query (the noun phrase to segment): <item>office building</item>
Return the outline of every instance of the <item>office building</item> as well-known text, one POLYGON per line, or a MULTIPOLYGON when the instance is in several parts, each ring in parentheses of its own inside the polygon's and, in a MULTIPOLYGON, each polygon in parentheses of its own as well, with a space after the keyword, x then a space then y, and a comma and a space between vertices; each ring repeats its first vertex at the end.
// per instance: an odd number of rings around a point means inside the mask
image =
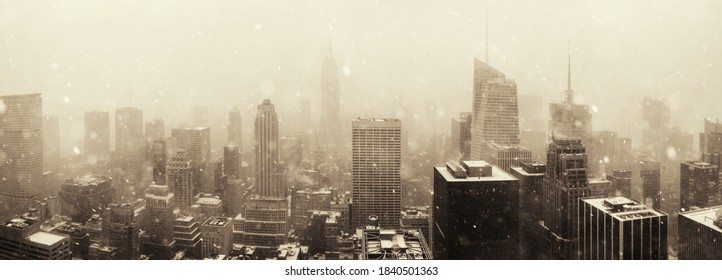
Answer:
POLYGON ((115 151, 121 155, 130 159, 139 159, 145 149, 145 139, 143 129, 143 113, 140 109, 128 107, 117 109, 115 114, 115 151))
POLYGON ((357 118, 352 121, 352 198, 353 202, 352 209, 352 229, 365 227, 369 216, 374 215, 378 216, 380 225, 385 228, 398 228, 401 210, 402 191, 401 186, 401 137, 402 125, 399 119, 363 119, 357 118))
POLYGON ((450 146, 451 148, 450 155, 459 155, 461 160, 470 160, 471 144, 472 113, 470 112, 462 112, 458 118, 452 118, 451 123, 451 133, 450 146))
POLYGON ((59 194, 62 215, 70 217, 73 222, 83 223, 87 221, 93 214, 100 213, 112 202, 115 192, 112 183, 112 179, 108 176, 101 176, 87 175, 79 178, 66 180, 61 186, 59 194))
POLYGON ((667 236, 667 214, 655 210, 649 209, 644 205, 623 196, 615 197, 589 198, 582 199, 579 217, 580 228, 579 239, 581 255, 580 259, 589 260, 664 260, 668 259, 667 236))
POLYGON ((292 217, 291 221, 297 234, 304 234, 310 221, 310 217, 313 211, 330 211, 332 196, 332 192, 324 189, 320 190, 303 189, 295 191, 293 194, 291 202, 291 213, 292 217))
POLYGON ((210 132, 210 127, 193 127, 191 128, 176 128, 172 129, 172 137, 176 138, 177 149, 185 149, 188 154, 189 159, 192 160, 194 165, 198 165, 205 162, 209 161, 211 156, 210 132))
POLYGON ((167 184, 170 190, 174 195, 177 206, 182 209, 187 209, 193 204, 194 190, 194 171, 192 167, 191 160, 186 151, 182 149, 178 149, 168 162, 166 171, 167 175, 167 184))
POLYGON ((204 258, 214 255, 229 255, 233 246, 232 239, 233 229, 232 218, 226 217, 213 216, 206 220, 201 227, 202 245, 202 255, 204 258))
POLYGON ((549 103, 549 110, 550 118, 549 125, 549 129, 552 137, 559 138, 570 138, 581 139, 584 146, 591 144, 592 136, 592 116, 587 105, 576 104, 574 93, 571 86, 571 56, 569 55, 568 71, 567 88, 564 92, 564 100, 560 103, 549 103))
POLYGON ((715 206, 720 204, 720 194, 719 170, 718 166, 700 161, 687 161, 680 164, 681 168, 680 175, 681 179, 680 184, 680 206, 684 211, 688 210, 692 210, 692 207, 703 208, 715 206))
POLYGON ((171 158, 177 152, 177 146, 175 138, 171 137, 160 137, 152 140, 151 157, 153 172, 153 182, 158 185, 166 185, 167 173, 167 168, 171 158))
POLYGON ((223 173, 229 177, 242 178, 241 170, 242 160, 242 156, 240 148, 237 146, 230 145, 224 146, 223 163, 223 173))
POLYGON ((145 220, 144 229, 144 233, 142 245, 144 254, 150 256, 151 259, 170 259, 174 254, 173 249, 175 245, 175 241, 173 237, 173 232, 175 216, 173 212, 175 207, 174 196, 166 185, 150 185, 146 191, 145 198, 145 203, 148 219, 145 220))
POLYGON ((642 119, 643 123, 642 136, 642 148, 647 151, 651 152, 655 160, 662 160, 666 155, 667 144, 665 140, 669 135, 670 131, 670 110, 663 98, 645 96, 642 105, 642 119))
POLYGON ((164 121, 160 118, 154 118, 153 120, 145 123, 145 142, 150 143, 159 138, 165 137, 165 128, 164 121))
POLYGON ((500 145, 494 142, 486 142, 486 148, 484 153, 481 158, 491 164, 499 167, 506 172, 511 172, 511 167, 518 167, 522 165, 522 163, 530 162, 532 159, 532 153, 530 150, 518 145, 500 145))
POLYGON ((106 160, 110 153, 110 122, 109 113, 106 111, 93 110, 84 113, 84 148, 83 152, 87 161, 91 155, 97 160, 106 160))
POLYGON ((580 139, 554 139, 549 146, 547 157, 547 172, 545 176, 544 199, 544 221, 543 226, 549 238, 549 243, 545 247, 549 249, 545 254, 545 258, 558 259, 578 259, 579 255, 578 244, 578 219, 580 199, 591 195, 591 190, 588 185, 586 168, 587 164, 586 150, 580 139))
POLYGON ((400 228, 402 230, 416 230, 422 233, 423 236, 430 246, 433 242, 431 238, 431 218, 426 207, 406 207, 401 211, 400 228))
POLYGON ((253 195, 247 201, 243 210, 242 221, 237 222, 238 225, 242 225, 244 227, 236 229, 237 234, 243 234, 243 244, 247 246, 255 247, 255 254, 261 259, 274 257, 278 246, 286 242, 288 213, 287 199, 280 197, 264 197, 253 195))
POLYGON ((4 156, 0 163, 0 178, 4 178, 0 183, 0 218, 10 218, 14 214, 23 213, 32 206, 33 201, 40 198, 43 188, 43 138, 42 129, 43 119, 41 94, 29 94, 25 95, 14 95, 0 96, 0 104, 4 104, 4 110, 0 119, 0 153, 4 156))
POLYGON ((341 129, 340 116, 340 88, 338 72, 338 67, 332 52, 330 44, 322 65, 320 86, 321 96, 321 120, 320 124, 321 136, 319 143, 332 145, 341 143, 339 133, 341 129))
POLYGON ((60 157, 59 153, 60 147, 60 124, 56 115, 45 115, 43 119, 43 170, 46 171, 57 170, 60 166, 60 157))
POLYGON ((123 260, 137 260, 140 256, 140 234, 139 221, 136 216, 137 214, 135 205, 125 204, 111 203, 106 210, 102 226, 102 231, 105 236, 104 240, 106 241, 108 246, 114 247, 118 249, 116 259, 123 260))
POLYGON ((472 135, 471 144, 471 159, 482 159, 485 153, 486 143, 491 142, 502 145, 516 145, 520 144, 519 135, 519 124, 516 81, 505 78, 504 74, 485 63, 475 59, 473 99, 472 107, 473 111, 472 135))
POLYGON ((201 240, 201 235, 200 226, 196 219, 192 216, 181 216, 174 219, 173 230, 173 237, 175 241, 175 246, 176 250, 181 250, 185 252, 185 256, 191 259, 202 259, 201 240))
POLYGON ((67 260, 71 259, 70 240, 68 236, 48 232, 40 231, 40 222, 35 220, 19 217, 4 221, 0 226, 0 260, 67 260))
POLYGON ((434 256, 438 259, 463 260, 488 259, 518 259, 519 195, 519 180, 499 168, 482 161, 463 161, 461 165, 451 162, 443 166, 434 167, 434 193, 432 210, 433 224, 433 243, 434 256))
POLYGON ((228 128, 227 126, 228 134, 228 146, 235 146, 239 147, 239 150, 242 150, 242 128, 241 115, 239 109, 235 107, 233 107, 228 116, 228 128))
POLYGON ((255 178, 257 194, 261 196, 283 196, 287 192, 282 186, 282 177, 278 175, 282 172, 279 150, 280 145, 279 143, 278 120, 274 105, 267 98, 262 104, 257 106, 257 113, 255 121, 255 178))
POLYGON ((678 260, 718 260, 722 259, 722 244, 716 240, 722 240, 722 209, 720 205, 711 207, 687 211, 679 213, 678 217, 679 235, 678 260))
POLYGON ((539 242, 543 237, 543 233, 538 224, 543 220, 544 200, 543 194, 544 184, 544 175, 546 172, 546 165, 542 163, 533 161, 534 162, 522 163, 520 167, 511 167, 511 175, 519 180, 519 202, 518 206, 519 212, 519 259, 539 259, 538 253, 543 250, 543 243, 539 242))
POLYGON ((642 202, 650 208, 655 209, 661 209, 661 198, 660 163, 652 161, 640 161, 639 165, 642 190, 642 202))
POLYGON ((623 196, 628 198, 632 196, 632 183, 631 185, 632 171, 630 170, 613 170, 612 173, 607 175, 607 179, 612 183, 612 187, 616 196, 623 196))

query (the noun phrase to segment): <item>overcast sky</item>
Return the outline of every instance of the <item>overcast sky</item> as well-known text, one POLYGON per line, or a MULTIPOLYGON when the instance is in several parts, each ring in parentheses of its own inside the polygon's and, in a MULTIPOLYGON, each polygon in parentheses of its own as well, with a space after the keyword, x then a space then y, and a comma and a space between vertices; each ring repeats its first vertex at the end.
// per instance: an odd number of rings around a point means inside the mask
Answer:
MULTIPOLYGON (((70 1, 0 1, 0 94, 43 93, 45 114, 59 114, 62 119, 81 117, 83 111, 94 109, 114 111, 118 107, 135 106, 145 110, 145 118, 163 117, 170 126, 178 122, 190 122, 190 105, 206 104, 223 119, 232 105, 243 109, 245 139, 249 139, 256 104, 269 97, 279 108, 279 116, 287 124, 300 99, 310 99, 316 111, 320 103, 318 87, 322 60, 331 41, 341 75, 343 116, 401 116, 434 104, 435 119, 421 118, 417 124, 437 127, 424 129, 448 132, 448 119, 470 109, 474 57, 484 58, 485 12, 489 14, 489 63, 517 82, 519 95, 542 95, 548 101, 558 101, 566 84, 567 44, 571 37, 573 85, 582 102, 594 106, 594 130, 614 130, 627 137, 629 130, 639 143, 642 95, 666 96, 672 110, 672 123, 689 132, 699 133, 704 117, 721 117, 722 85, 722 1, 424 1, 409 0, 397 1, 90 1, 70 1)), ((81 123, 72 130, 82 133, 81 123)))

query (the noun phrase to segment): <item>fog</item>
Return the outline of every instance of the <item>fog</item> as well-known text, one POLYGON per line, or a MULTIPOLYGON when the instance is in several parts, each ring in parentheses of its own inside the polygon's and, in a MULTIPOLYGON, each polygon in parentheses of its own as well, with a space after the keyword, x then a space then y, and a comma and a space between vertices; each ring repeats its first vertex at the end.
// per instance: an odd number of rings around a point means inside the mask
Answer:
POLYGON ((722 4, 718 1, 566 1, 460 1, 448 2, 392 1, 83 1, 0 1, 0 94, 43 93, 45 114, 60 115, 65 154, 74 143, 82 145, 82 112, 97 109, 113 112, 118 107, 133 106, 143 109, 145 121, 162 116, 168 130, 182 122, 191 123, 191 106, 208 105, 213 129, 225 126, 228 111, 234 106, 242 110, 245 143, 251 143, 256 104, 269 97, 278 109, 282 134, 290 134, 300 99, 311 99, 313 124, 318 124, 320 100, 319 82, 322 63, 330 44, 341 74, 341 115, 347 119, 357 116, 392 117, 418 116, 415 131, 449 133, 449 119, 471 109, 473 57, 485 58, 485 31, 488 12, 489 63, 517 82, 519 95, 541 95, 548 102, 558 102, 566 85, 568 45, 571 40, 572 85, 581 102, 593 106, 593 130, 611 130, 634 138, 635 147, 641 139, 641 105, 643 95, 665 96, 670 107, 672 124, 695 134, 701 130, 704 117, 718 118, 722 68, 722 4))

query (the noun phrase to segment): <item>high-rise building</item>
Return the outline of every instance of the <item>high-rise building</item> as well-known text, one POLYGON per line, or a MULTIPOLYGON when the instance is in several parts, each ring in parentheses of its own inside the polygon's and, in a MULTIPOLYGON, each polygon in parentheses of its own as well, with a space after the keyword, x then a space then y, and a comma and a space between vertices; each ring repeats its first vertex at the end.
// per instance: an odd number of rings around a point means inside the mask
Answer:
POLYGON ((73 222, 84 223, 94 214, 102 212, 109 204, 113 202, 114 192, 112 185, 112 179, 108 176, 99 176, 87 175, 83 177, 74 179, 69 179, 62 184, 59 195, 62 214, 71 218, 73 222))
POLYGON ((40 231, 41 222, 25 218, 18 217, 4 221, 0 226, 0 260, 67 260, 71 259, 70 240, 68 236, 48 232, 40 231))
POLYGON ((214 255, 229 255, 233 246, 232 240, 233 228, 232 218, 228 217, 223 217, 215 216, 207 219, 201 227, 202 245, 202 256, 205 258, 214 255))
POLYGON ((670 111, 662 98, 656 98, 649 96, 645 96, 643 100, 642 113, 643 128, 642 131, 642 148, 652 153, 655 160, 660 160, 664 157, 666 157, 666 145, 665 140, 668 136, 670 132, 670 111))
POLYGON ((499 167, 506 172, 511 172, 511 167, 519 167, 523 163, 530 162, 532 159, 532 153, 530 150, 518 145, 500 145, 494 142, 486 142, 485 154, 481 157, 491 164, 499 167))
POLYGON ((210 129, 209 127, 193 127, 191 128, 176 128, 172 129, 172 137, 176 138, 177 148, 186 150, 190 160, 192 160, 194 165, 199 165, 210 160, 211 156, 210 129))
POLYGON ((238 146, 228 145, 230 146, 224 146, 224 157, 223 170, 225 175, 229 176, 234 176, 237 178, 241 178, 241 173, 242 155, 240 150, 238 146))
POLYGON ((417 230, 410 230, 388 229, 378 227, 374 228, 364 228, 360 237, 361 241, 361 250, 359 259, 364 260, 427 260, 436 259, 428 245, 422 233, 417 230))
POLYGON ((682 212, 679 215, 679 235, 678 260, 718 260, 722 259, 722 243, 716 241, 722 239, 722 209, 721 205, 712 207, 682 212))
POLYGON ((60 167, 60 158, 59 154, 60 146, 60 124, 56 115, 45 115, 43 118, 43 170, 48 171, 55 170, 60 167))
POLYGON ((587 163, 586 150, 580 139, 554 139, 549 146, 547 157, 547 170, 545 178, 544 197, 544 229, 550 237, 550 244, 544 247, 549 249, 545 258, 558 259, 575 259, 579 258, 578 241, 578 219, 580 198, 588 197, 591 193, 587 178, 587 163))
POLYGON ((278 175, 280 172, 280 166, 278 120, 274 105, 267 98, 262 104, 257 106, 257 113, 255 121, 255 146, 256 192, 262 196, 283 196, 286 190, 281 187, 282 183, 278 175))
POLYGON ((175 241, 173 237, 173 232, 175 216, 173 212, 175 207, 174 196, 166 185, 150 185, 146 191, 145 198, 145 205, 148 217, 145 222, 144 229, 145 231, 142 244, 144 254, 148 255, 153 259, 170 259, 173 254, 173 249, 175 245, 175 241))
POLYGON ((612 183, 612 188, 614 189, 615 195, 620 196, 628 197, 628 198, 632 196, 632 186, 631 182, 632 178, 632 170, 613 170, 612 173, 607 175, 607 179, 612 183))
POLYGON ((162 185, 166 185, 167 173, 167 166, 169 162, 171 157, 176 153, 177 149, 176 139, 172 137, 161 137, 153 140, 152 142, 151 155, 151 159, 153 166, 153 180, 155 184, 162 185))
POLYGON ((233 146, 238 146, 241 151, 242 149, 242 128, 241 115, 239 109, 235 107, 233 107, 228 116, 228 128, 227 126, 228 134, 228 145, 233 146))
POLYGON ((592 138, 592 116, 587 105, 576 104, 574 97, 574 92, 571 86, 571 59, 569 54, 567 89, 564 92, 564 99, 562 103, 550 103, 549 112, 550 115, 549 128, 552 137, 559 138, 574 138, 581 139, 583 145, 589 145, 592 138))
POLYGON ((311 213, 314 211, 329 211, 331 206, 332 192, 328 190, 317 190, 305 189, 303 190, 296 190, 293 194, 291 202, 291 222, 296 232, 301 235, 305 234, 308 225, 310 220, 311 213))
POLYGON ((123 204, 111 203, 106 210, 106 214, 103 221, 103 234, 104 234, 109 246, 117 248, 118 252, 116 258, 120 260, 135 260, 139 259, 140 253, 140 233, 139 222, 136 218, 136 209, 134 205, 130 204, 123 204))
POLYGON ((340 144, 338 135, 341 129, 340 118, 340 88, 338 72, 338 67, 332 52, 330 44, 329 48, 323 62, 321 74, 320 88, 321 94, 321 119, 320 126, 322 139, 318 143, 329 144, 340 144))
POLYGON ((515 81, 506 79, 504 74, 475 58, 473 109, 472 137, 471 142, 471 159, 482 159, 485 153, 486 143, 491 142, 502 145, 519 145, 519 124, 517 96, 517 87, 515 81))
POLYGON ((194 194, 194 171, 188 153, 182 149, 178 149, 170 159, 166 167, 167 178, 166 182, 170 190, 174 195, 177 206, 182 209, 187 209, 192 205, 194 194))
POLYGON ((175 219, 173 227, 173 237, 175 241, 176 249, 185 251, 185 255, 189 258, 194 259, 200 259, 202 258, 200 225, 193 216, 182 216, 175 219))
POLYGON ((430 246, 433 242, 431 238, 431 218, 428 212, 428 210, 424 211, 420 209, 408 207, 402 210, 400 222, 399 222, 401 230, 416 230, 422 233, 423 236, 430 246))
POLYGON ((657 209, 661 209, 660 163, 652 161, 642 161, 639 163, 642 192, 643 204, 647 205, 650 208, 657 209))
POLYGON ((303 131, 304 135, 310 134, 312 126, 311 121, 311 105, 310 100, 306 99, 302 100, 300 100, 299 117, 299 130, 303 131))
POLYGON ((352 121, 352 209, 352 229, 365 227, 369 216, 374 215, 379 216, 379 223, 382 227, 391 229, 398 228, 401 210, 402 191, 401 184, 401 137, 402 125, 399 119, 363 119, 357 118, 352 121))
POLYGON ((236 232, 243 235, 243 245, 255 247, 255 254, 261 259, 263 259, 275 256, 276 250, 278 246, 286 242, 288 211, 288 206, 286 198, 282 197, 264 197, 253 195, 247 200, 243 211, 242 220, 235 223, 244 227, 235 229, 236 232))
POLYGON ((519 202, 518 206, 519 212, 519 259, 540 259, 539 252, 543 251, 543 243, 539 241, 543 239, 543 232, 538 224, 543 220, 544 200, 543 194, 544 184, 544 175, 546 171, 546 165, 539 162, 530 162, 526 163, 522 163, 520 167, 511 167, 511 175, 519 180, 519 202))
POLYGON ((115 151, 117 152, 122 156, 128 156, 132 158, 136 157, 140 158, 145 148, 145 139, 143 131, 143 113, 140 109, 128 107, 117 109, 115 117, 115 140, 115 151))
POLYGON ((667 214, 655 210, 649 209, 644 205, 623 196, 612 197, 592 198, 581 199, 581 205, 579 217, 579 239, 581 255, 580 259, 589 260, 664 260, 668 259, 667 236, 667 214))
POLYGON ((521 130, 542 131, 546 131, 546 117, 544 113, 544 97, 540 95, 519 95, 518 97, 519 125, 521 130))
POLYGON ((703 161, 694 161, 688 161, 681 163, 681 168, 680 175, 681 179, 680 184, 680 208, 686 210, 691 210, 691 207, 705 208, 715 206, 720 204, 721 191, 719 177, 719 167, 703 161))
POLYGON ((43 185, 43 131, 42 99, 41 94, 35 94, 0 96, 0 104, 3 104, 0 121, 0 171, 0 199, 0 218, 8 218, 15 214, 23 213, 32 206, 33 201, 40 198, 43 185))
POLYGON ((463 161, 461 165, 451 162, 443 166, 434 167, 434 194, 432 210, 433 224, 433 249, 435 259, 465 260, 476 259, 518 259, 519 211, 519 181, 504 171, 483 161, 463 161))
POLYGON ((110 124, 109 113, 106 111, 93 110, 84 113, 84 154, 87 161, 89 157, 94 157, 98 160, 106 160, 110 153, 110 124))
POLYGON ((158 138, 165 137, 165 128, 164 121, 159 118, 154 118, 153 120, 145 123, 145 142, 150 143, 158 138))
POLYGON ((469 160, 471 151, 471 141, 472 113, 470 112, 462 112, 458 118, 452 118, 451 123, 451 139, 450 143, 451 149, 451 155, 455 155, 457 154, 461 156, 460 160, 469 160))
POLYGON ((721 125, 717 119, 714 123, 710 119, 705 119, 704 124, 704 132, 700 133, 699 139, 700 143, 700 153, 718 153, 722 152, 722 123, 721 125))

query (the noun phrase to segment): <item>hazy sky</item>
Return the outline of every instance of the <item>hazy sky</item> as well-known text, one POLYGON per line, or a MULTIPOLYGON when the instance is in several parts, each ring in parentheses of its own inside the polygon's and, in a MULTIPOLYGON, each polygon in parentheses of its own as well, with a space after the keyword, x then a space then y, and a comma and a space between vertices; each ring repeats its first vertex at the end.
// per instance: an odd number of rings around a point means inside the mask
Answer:
MULTIPOLYGON (((320 67, 330 41, 342 75, 342 115, 351 116, 399 116, 412 112, 396 109, 400 105, 422 112, 427 104, 434 104, 435 119, 421 118, 417 125, 431 122, 441 132, 448 131, 449 118, 471 108, 473 57, 484 57, 485 11, 489 11, 489 63, 517 82, 519 95, 543 95, 547 101, 557 101, 566 83, 567 45, 571 36, 573 87, 584 103, 595 106, 594 130, 612 130, 638 138, 642 95, 653 94, 667 97, 672 111, 672 123, 697 134, 705 117, 721 117, 722 61, 722 1, 485 1, 336 1, 0 1, 0 94, 42 92, 45 114, 59 114, 61 119, 80 118, 84 110, 97 109, 113 111, 116 107, 135 106, 144 110, 146 120, 158 115, 166 118, 167 128, 181 121, 190 122, 190 106, 200 102, 224 117, 232 105, 242 109, 245 139, 249 139, 256 105, 265 97, 277 104, 280 118, 290 119, 300 99, 311 99, 313 107, 319 107, 320 67)), ((82 133, 82 123, 70 130, 82 133)))

